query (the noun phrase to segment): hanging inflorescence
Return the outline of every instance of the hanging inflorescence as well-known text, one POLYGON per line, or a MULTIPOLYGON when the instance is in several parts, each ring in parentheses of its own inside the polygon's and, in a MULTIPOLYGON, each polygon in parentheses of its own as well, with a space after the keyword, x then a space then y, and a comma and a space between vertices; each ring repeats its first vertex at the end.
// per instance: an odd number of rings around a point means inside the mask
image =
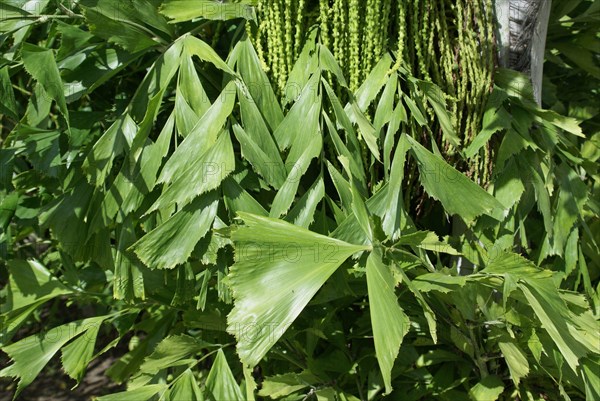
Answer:
POLYGON ((344 73, 348 78, 352 91, 357 88, 377 62, 389 48, 388 43, 392 18, 396 14, 391 12, 393 2, 389 0, 294 0, 260 0, 257 8, 259 19, 258 29, 252 29, 251 25, 247 26, 249 34, 254 38, 260 57, 281 91, 284 87, 294 62, 302 49, 304 37, 309 27, 316 25, 320 27, 319 35, 321 43, 330 49, 340 64, 344 73))
POLYGON ((260 0, 257 6, 258 26, 255 30, 250 24, 246 25, 247 32, 254 40, 258 54, 264 65, 265 70, 269 72, 281 93, 283 89, 294 62, 302 50, 306 28, 315 22, 314 14, 320 7, 315 7, 309 12, 304 0, 260 0))
MULTIPOLYGON (((492 76, 495 64, 493 8, 491 0, 408 0, 398 2, 398 36, 399 62, 406 64, 416 77, 436 83, 447 95, 446 100, 451 113, 452 123, 464 144, 469 144, 481 128, 483 110, 492 86, 492 76)), ((485 148, 482 156, 469 165, 469 173, 476 181, 486 182, 489 175, 490 148, 485 148)))
MULTIPOLYGON (((491 0, 296 0, 260 0, 258 7, 259 28, 249 30, 257 45, 259 54, 281 94, 296 59, 302 49, 304 39, 310 27, 318 25, 320 42, 331 50, 341 67, 352 91, 356 90, 385 52, 392 51, 397 59, 394 69, 402 65, 418 78, 436 83, 444 91, 454 127, 466 145, 471 141, 480 128, 483 108, 491 88, 495 58, 491 0)), ((484 163, 475 162, 470 172, 476 179, 485 181, 488 173, 484 163)), ((484 154, 482 159, 489 159, 489 154, 484 154)))

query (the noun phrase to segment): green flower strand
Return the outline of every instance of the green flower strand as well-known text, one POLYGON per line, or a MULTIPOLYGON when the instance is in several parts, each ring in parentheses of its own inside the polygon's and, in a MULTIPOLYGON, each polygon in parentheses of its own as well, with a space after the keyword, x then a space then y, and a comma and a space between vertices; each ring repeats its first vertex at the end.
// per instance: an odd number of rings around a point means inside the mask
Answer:
POLYGON ((293 0, 285 0, 285 8, 284 12, 285 24, 285 48, 286 70, 286 76, 290 72, 294 61, 293 40, 292 12, 293 10, 293 0))
POLYGON ((358 0, 349 0, 349 42, 349 63, 350 85, 350 89, 354 92, 359 86, 359 79, 360 75, 359 71, 360 49, 360 8, 358 0))
POLYGON ((319 10, 320 14, 319 15, 320 25, 321 33, 320 31, 321 39, 321 43, 326 47, 330 47, 329 42, 330 44, 329 37, 329 20, 328 16, 329 12, 329 0, 319 0, 320 5, 319 10))
MULTIPOLYGON (((405 0, 396 2, 389 0, 259 0, 258 5, 258 26, 255 33, 248 27, 249 34, 256 43, 257 52, 280 93, 303 46, 307 27, 317 24, 320 28, 320 43, 329 47, 348 81, 352 92, 357 89, 384 53, 391 50, 396 52, 396 59, 388 74, 394 73, 401 65, 405 65, 414 77, 435 83, 442 89, 453 127, 467 145, 481 128, 483 109, 492 86, 492 79, 495 66, 494 45, 493 0, 405 0)), ((485 182, 489 176, 489 162, 492 155, 489 146, 470 165, 469 175, 485 182)), ((418 136, 427 141, 430 136, 451 158, 454 151, 442 138, 440 127, 434 125, 424 130, 413 126, 418 136)), ((426 115, 436 121, 434 111, 423 98, 426 115)), ((339 84, 334 88, 342 100, 347 95, 339 84)))
POLYGON ((296 60, 301 51, 303 43, 302 43, 304 31, 304 22, 305 4, 305 0, 297 0, 296 19, 295 31, 294 40, 294 60, 296 60))

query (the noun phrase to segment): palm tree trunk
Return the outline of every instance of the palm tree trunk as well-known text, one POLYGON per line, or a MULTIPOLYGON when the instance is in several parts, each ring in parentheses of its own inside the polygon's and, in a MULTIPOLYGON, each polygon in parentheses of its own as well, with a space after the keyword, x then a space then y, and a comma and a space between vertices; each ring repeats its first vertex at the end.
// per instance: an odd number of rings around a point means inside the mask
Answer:
POLYGON ((517 70, 526 73, 530 76, 533 85, 535 100, 541 105, 541 95, 544 55, 547 29, 551 6, 551 0, 495 0, 495 7, 497 23, 497 33, 499 52, 499 61, 501 66, 517 70))

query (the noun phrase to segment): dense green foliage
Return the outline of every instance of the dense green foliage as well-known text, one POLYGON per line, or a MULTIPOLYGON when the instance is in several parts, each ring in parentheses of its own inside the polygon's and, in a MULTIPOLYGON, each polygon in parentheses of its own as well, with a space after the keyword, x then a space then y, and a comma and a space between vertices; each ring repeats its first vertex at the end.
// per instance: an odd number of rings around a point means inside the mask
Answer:
MULTIPOLYGON (((317 24, 319 28, 319 41, 331 51, 352 92, 356 91, 386 52, 392 50, 396 56, 396 61, 388 74, 402 66, 414 77, 434 83, 443 90, 439 94, 441 103, 445 103, 456 134, 453 138, 444 137, 435 118, 435 108, 425 103, 423 113, 429 117, 428 124, 433 136, 420 138, 426 143, 432 139, 452 163, 460 163, 461 158, 455 153, 461 140, 470 142, 479 130, 484 108, 491 89, 494 64, 493 6, 491 0, 382 1, 368 0, 364 1, 328 0, 313 1, 265 0, 258 2, 257 13, 260 24, 246 24, 246 30, 256 44, 259 57, 272 80, 276 93, 287 97, 296 95, 299 89, 293 78, 288 82, 293 67, 305 43, 307 27, 317 24)), ((480 155, 469 162, 465 173, 477 182, 487 186, 491 170, 493 145, 487 144, 479 151, 480 155)), ((344 103, 349 99, 343 85, 330 81, 340 100, 344 103)), ((374 114, 377 103, 367 110, 367 115, 374 114)))
MULTIPOLYGON (((69 377, 81 382, 88 363, 122 342, 130 350, 106 372, 114 381, 127 384, 127 390, 99 400, 394 400, 600 400, 600 249, 599 198, 600 116, 598 56, 600 7, 592 1, 575 1, 553 7, 543 109, 535 103, 527 76, 495 67, 492 90, 474 93, 464 106, 473 116, 466 134, 465 119, 456 117, 458 86, 473 87, 482 77, 435 78, 435 62, 389 45, 358 70, 343 64, 322 12, 297 24, 303 2, 288 16, 284 1, 254 1, 170 0, 0 0, 0 93, 1 97, 0 198, 0 348, 12 361, 0 374, 19 380, 17 394, 34 380, 56 354, 69 377), (281 7, 277 35, 284 38, 285 80, 268 66, 271 46, 259 36, 266 5, 281 7), (77 307, 81 320, 65 321, 59 311, 66 306, 77 307), (486 157, 484 181, 472 173, 486 157), (51 308, 50 320, 41 320, 40 312, 51 308), (301 37, 289 38, 286 23, 301 37)), ((386 37, 398 44, 399 17, 386 37)), ((326 4, 306 1, 306 10, 322 10, 326 4)), ((479 46, 457 35, 451 39, 462 46, 479 46)), ((468 67, 484 73, 489 64, 468 67)), ((414 38, 425 26, 407 30, 414 38)), ((332 15, 343 6, 332 0, 332 15)), ((348 2, 362 8, 371 1, 348 2)))

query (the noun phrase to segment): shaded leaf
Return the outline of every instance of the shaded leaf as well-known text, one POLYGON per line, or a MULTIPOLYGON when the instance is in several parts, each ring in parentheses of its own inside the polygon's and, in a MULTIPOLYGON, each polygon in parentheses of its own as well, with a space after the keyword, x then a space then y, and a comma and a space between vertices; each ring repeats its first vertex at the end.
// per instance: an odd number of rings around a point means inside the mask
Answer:
POLYGON ((261 390, 259 391, 258 395, 263 396, 268 396, 272 399, 275 399, 289 395, 304 388, 308 387, 310 383, 317 382, 318 378, 308 371, 306 371, 299 373, 289 373, 268 377, 263 381, 261 390))
POLYGON ((294 208, 290 211, 286 217, 286 220, 291 222, 297 226, 308 228, 313 221, 316 209, 323 198, 325 194, 324 180, 321 174, 317 179, 313 184, 297 202, 294 208))
POLYGON ((138 127, 129 115, 123 115, 113 123, 95 144, 87 156, 82 167, 87 174, 89 182, 98 187, 103 186, 105 181, 111 170, 115 157, 121 155, 127 146, 134 138, 138 127))
POLYGON ((230 176, 223 181, 222 188, 224 197, 224 201, 226 206, 232 215, 234 215, 238 212, 245 212, 257 215, 268 216, 268 213, 256 199, 255 199, 230 176))
POLYGON ((579 364, 579 359, 588 353, 586 347, 574 336, 571 333, 567 326, 568 316, 564 302, 557 295, 557 291, 552 280, 547 279, 543 280, 529 280, 525 283, 518 285, 543 326, 557 346, 565 360, 575 373, 579 364))
MULTIPOLYGON (((98 316, 55 327, 46 332, 27 337, 2 349, 12 360, 13 364, 4 368, 0 372, 0 377, 12 377, 19 378, 19 381, 15 397, 26 387, 33 381, 54 355, 69 341, 93 328, 95 328, 105 320, 108 316, 98 316)), ((76 370, 74 365, 68 364, 70 372, 74 374, 76 370)))
POLYGON ((461 141, 457 135, 451 123, 449 114, 446 107, 444 95, 441 89, 433 83, 424 81, 418 81, 418 86, 424 93, 428 101, 431 105, 436 115, 442 129, 444 139, 456 147, 460 147, 461 141))
POLYGON ((405 273, 399 265, 395 271, 399 274, 401 278, 401 282, 405 284, 413 294, 422 308, 429 327, 429 331, 434 343, 437 343, 437 326, 435 314, 434 312, 427 302, 424 297, 416 286, 414 286, 412 282, 405 273))
POLYGON ((501 220, 504 213, 504 207, 495 198, 444 161, 427 150, 412 138, 407 137, 411 144, 411 148, 417 160, 419 167, 421 183, 429 195, 441 202, 447 213, 460 215, 468 223, 472 222, 478 216, 485 214, 495 218, 501 220))
POLYGON ((25 68, 30 75, 42 86, 46 94, 56 102, 62 114, 65 118, 68 126, 69 122, 69 115, 64 94, 63 83, 52 50, 32 45, 28 43, 24 43, 22 47, 22 57, 25 68))
POLYGON ((79 384, 83 378, 88 365, 94 356, 94 349, 101 322, 97 322, 99 323, 92 326, 83 334, 78 337, 66 346, 62 348, 62 352, 61 361, 65 372, 79 384))
POLYGON ((465 285, 467 281, 466 277, 462 277, 452 276, 441 273, 428 273, 416 277, 413 281, 414 286, 421 292, 438 291, 443 293, 447 293, 456 290, 465 285))
POLYGON ((484 378, 478 383, 470 389, 469 394, 470 398, 474 401, 486 401, 497 400, 504 390, 504 385, 501 379, 497 376, 493 375, 489 375, 484 378))
POLYGON ((144 50, 159 44, 158 35, 148 27, 157 28, 169 32, 166 22, 157 12, 156 8, 150 2, 130 0, 83 0, 78 3, 83 9, 83 13, 93 33, 97 36, 121 46, 132 53, 144 50))
POLYGON ((7 66, 0 68, 0 98, 3 100, 0 103, 0 113, 5 114, 9 116, 14 120, 18 120, 17 109, 13 88, 12 88, 9 74, 9 70, 7 66))
POLYGON ((71 294, 74 292, 62 283, 45 267, 40 263, 34 260, 27 261, 14 259, 8 262, 8 267, 10 274, 5 301, 0 309, 1 314, 12 310, 13 311, 34 304, 47 301, 58 296, 71 294))
POLYGON ((498 344, 508 366, 512 379, 517 387, 521 379, 527 376, 529 372, 529 363, 525 354, 518 345, 513 342, 499 342, 498 344))
POLYGON ((395 284, 390 268, 384 265, 378 252, 374 251, 369 256, 366 263, 366 269, 369 303, 376 355, 388 395, 392 390, 391 379, 391 371, 403 340, 409 329, 410 320, 399 305, 395 291, 395 284))
POLYGON ((169 393, 169 399, 173 401, 183 400, 188 401, 204 401, 204 397, 195 377, 193 373, 190 369, 186 369, 174 382, 169 393))
POLYGON ((126 391, 103 396, 96 399, 99 401, 144 401, 152 399, 155 395, 160 393, 168 388, 167 384, 152 384, 142 387, 126 391))
POLYGON ((228 364, 222 349, 219 349, 210 371, 206 380, 206 389, 211 393, 213 401, 228 400, 240 400, 244 399, 241 390, 234 377, 228 364))

